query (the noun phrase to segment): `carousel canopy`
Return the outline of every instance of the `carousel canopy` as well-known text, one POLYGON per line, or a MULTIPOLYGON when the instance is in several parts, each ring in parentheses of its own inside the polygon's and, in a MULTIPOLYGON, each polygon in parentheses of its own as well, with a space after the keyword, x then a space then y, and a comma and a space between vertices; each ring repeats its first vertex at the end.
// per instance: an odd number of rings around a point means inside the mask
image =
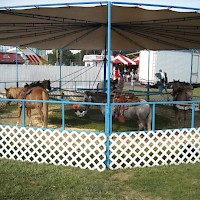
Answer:
POLYGON ((132 60, 120 54, 117 54, 114 58, 113 63, 116 64, 121 64, 129 66, 134 65, 136 65, 136 63, 132 60))
POLYGON ((200 49, 200 7, 199 0, 186 1, 180 0, 170 0, 163 2, 163 0, 121 0, 109 1, 63 0, 0 0, 0 44, 5 45, 16 45, 24 47, 34 47, 42 49, 53 49, 57 48, 70 49, 104 49, 107 40, 108 4, 112 6, 111 17, 112 22, 111 33, 111 49, 118 50, 133 50, 150 49, 154 50, 165 49, 200 49))

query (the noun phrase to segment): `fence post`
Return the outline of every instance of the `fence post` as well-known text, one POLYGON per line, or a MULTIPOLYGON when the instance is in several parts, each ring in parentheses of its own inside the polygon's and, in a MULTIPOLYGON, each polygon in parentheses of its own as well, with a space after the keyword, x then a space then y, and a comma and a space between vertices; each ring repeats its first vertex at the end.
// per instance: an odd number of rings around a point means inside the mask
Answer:
POLYGON ((191 128, 194 128, 194 124, 195 116, 195 103, 192 103, 192 115, 191 124, 191 128))
POLYGON ((65 106, 64 108, 65 104, 63 102, 62 105, 62 130, 65 130, 65 106))
POLYGON ((21 102, 22 110, 22 123, 25 128, 26 125, 26 120, 25 107, 25 101, 23 101, 21 102))
MULTIPOLYGON (((111 117, 110 115, 112 114, 111 109, 110 92, 110 73, 111 49, 111 6, 112 8, 110 0, 107 5, 108 12, 108 16, 107 39, 107 44, 108 50, 107 48, 108 56, 107 66, 108 64, 107 71, 108 69, 107 74, 108 79, 107 84, 107 100, 105 116, 106 123, 105 127, 106 137, 107 135, 106 148, 106 168, 109 168, 110 166, 110 135, 112 131, 112 124, 110 123, 111 117)), ((106 55, 106 50, 105 52, 105 57, 106 55)))
POLYGON ((16 46, 16 73, 17 81, 16 79, 17 83, 16 81, 16 87, 19 87, 19 79, 18 74, 19 76, 18 69, 18 46, 16 46))
POLYGON ((152 131, 155 131, 155 115, 156 111, 155 108, 155 103, 153 103, 152 108, 152 131))
POLYGON ((62 76, 62 49, 59 49, 60 54, 59 55, 59 62, 60 74, 59 87, 60 90, 62 86, 61 82, 62 76))

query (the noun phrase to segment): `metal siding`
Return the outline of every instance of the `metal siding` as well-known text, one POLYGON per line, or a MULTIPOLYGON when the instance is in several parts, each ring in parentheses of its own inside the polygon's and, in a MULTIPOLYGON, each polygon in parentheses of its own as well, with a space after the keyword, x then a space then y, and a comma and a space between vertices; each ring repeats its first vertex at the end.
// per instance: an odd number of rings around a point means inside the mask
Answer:
MULTIPOLYGON (((191 72, 192 52, 186 51, 188 52, 180 51, 150 51, 149 68, 149 76, 150 82, 152 82, 156 83, 156 77, 153 75, 158 72, 160 68, 162 71, 167 73, 169 82, 173 82, 173 80, 178 80, 188 82, 190 82, 191 72)), ((147 83, 148 75, 148 50, 140 51, 139 78, 140 76, 139 80, 144 83, 147 83)), ((200 54, 194 54, 196 56, 198 55, 198 58, 196 57, 193 60, 193 73, 192 77, 193 83, 200 83, 200 77, 199 75, 200 71, 199 60, 200 54)))
MULTIPOLYGON (((76 87, 79 88, 87 88, 88 86, 88 82, 91 81, 90 87, 96 88, 97 83, 102 80, 103 80, 103 67, 96 67, 74 66, 62 66, 61 68, 62 74, 62 80, 60 81, 65 81, 65 83, 62 83, 62 88, 74 88, 75 86, 75 81, 77 81, 76 87)), ((42 81, 45 79, 50 79, 52 87, 58 87, 59 85, 60 76, 59 72, 60 72, 59 66, 55 66, 35 65, 19 65, 19 86, 23 86, 25 83, 24 81, 28 82, 37 81, 39 80, 42 81)), ((16 85, 16 65, 9 65, 3 64, 1 65, 0 66, 0 71, 4 72, 0 74, 0 78, 1 82, 0 87, 0 92, 4 92, 5 91, 5 86, 3 82, 12 82, 12 83, 6 84, 6 87, 15 87, 16 85)))
POLYGON ((173 80, 178 80, 183 81, 190 82, 191 68, 191 52, 173 51, 158 51, 157 64, 157 71, 160 69, 167 73, 169 82, 173 82, 173 80))
POLYGON ((195 54, 194 56, 193 54, 192 67, 192 83, 200 83, 200 74, 199 76, 200 68, 200 56, 199 54, 195 54))

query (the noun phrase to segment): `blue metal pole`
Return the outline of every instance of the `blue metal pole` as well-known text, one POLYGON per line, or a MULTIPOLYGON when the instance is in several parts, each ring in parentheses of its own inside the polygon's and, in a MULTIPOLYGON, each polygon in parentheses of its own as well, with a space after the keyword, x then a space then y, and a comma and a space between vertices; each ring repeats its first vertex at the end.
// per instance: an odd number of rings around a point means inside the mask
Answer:
POLYGON ((149 101, 149 95, 150 87, 149 80, 149 76, 150 68, 149 70, 150 66, 150 50, 148 50, 148 79, 147 92, 147 101, 149 101))
POLYGON ((192 73, 193 67, 193 50, 191 50, 191 67, 190 80, 190 85, 192 82, 192 75, 193 71, 192 73))
POLYGON ((60 52, 59 57, 59 61, 60 73, 59 86, 60 90, 62 86, 61 84, 62 74, 62 49, 60 49, 59 52, 60 52))
POLYGON ((111 117, 112 109, 111 111, 110 93, 110 72, 111 54, 111 11, 112 5, 111 7, 111 2, 108 2, 108 25, 107 30, 108 30, 107 34, 107 38, 108 56, 108 68, 107 75, 108 79, 107 84, 107 100, 105 120, 105 132, 107 137, 107 141, 106 143, 107 147, 106 154, 106 167, 109 168, 110 164, 110 158, 109 160, 110 154, 110 138, 109 138, 112 131, 111 117))
POLYGON ((16 46, 16 79, 17 77, 16 83, 16 87, 19 87, 19 83, 18 70, 18 46, 16 46))
POLYGON ((155 131, 155 115, 156 117, 155 113, 156 113, 155 105, 156 107, 155 102, 152 106, 152 130, 155 131))
POLYGON ((104 55, 104 81, 103 88, 103 92, 106 92, 106 71, 107 61, 106 57, 107 53, 106 43, 107 39, 106 32, 106 26, 105 29, 105 42, 104 55))
POLYGON ((194 128, 195 126, 195 122, 194 124, 195 120, 195 103, 192 103, 192 114, 191 127, 194 128))
POLYGON ((21 102, 22 106, 21 104, 22 108, 22 123, 25 128, 26 124, 26 120, 25 107, 25 101, 23 101, 21 102))
POLYGON ((66 104, 62 103, 62 130, 65 130, 65 105, 66 104))

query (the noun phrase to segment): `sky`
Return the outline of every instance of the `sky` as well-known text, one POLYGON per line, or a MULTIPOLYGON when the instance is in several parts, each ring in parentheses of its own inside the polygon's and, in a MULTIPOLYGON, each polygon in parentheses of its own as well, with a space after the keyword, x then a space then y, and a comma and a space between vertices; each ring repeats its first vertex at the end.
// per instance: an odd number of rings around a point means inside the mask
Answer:
POLYGON ((78 53, 82 50, 69 50, 74 54, 78 53))

